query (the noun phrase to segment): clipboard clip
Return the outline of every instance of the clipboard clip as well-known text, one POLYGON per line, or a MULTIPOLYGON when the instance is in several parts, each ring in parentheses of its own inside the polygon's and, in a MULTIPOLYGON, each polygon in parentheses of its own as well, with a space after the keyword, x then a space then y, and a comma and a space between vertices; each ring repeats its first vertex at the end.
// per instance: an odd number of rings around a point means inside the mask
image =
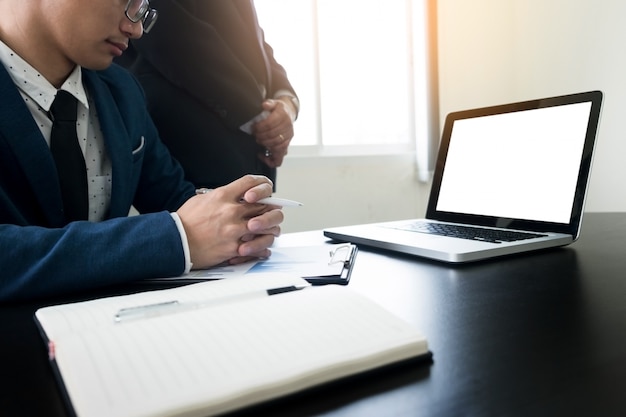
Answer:
POLYGON ((338 263, 342 263, 346 269, 347 268, 350 267, 352 256, 356 247, 355 245, 348 243, 337 246, 329 252, 330 258, 328 265, 333 265, 338 263))

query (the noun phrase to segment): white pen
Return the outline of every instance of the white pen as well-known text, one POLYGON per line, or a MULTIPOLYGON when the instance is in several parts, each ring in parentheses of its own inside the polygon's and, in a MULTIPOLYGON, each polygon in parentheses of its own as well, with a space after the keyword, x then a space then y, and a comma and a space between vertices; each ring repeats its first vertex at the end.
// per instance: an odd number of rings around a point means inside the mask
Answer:
MULTIPOLYGON (((303 203, 292 200, 282 198, 272 197, 269 197, 258 200, 257 203, 264 204, 279 206, 284 207, 296 207, 303 206, 303 203)), ((241 201, 244 202, 246 201, 241 201)))
MULTIPOLYGON (((256 202, 258 204, 263 204, 279 206, 284 207, 300 207, 304 204, 297 201, 282 198, 274 197, 267 197, 262 199, 261 199, 256 202)), ((212 189, 204 188, 200 188, 196 190, 196 194, 205 194, 213 190, 212 189)), ((239 201, 242 203, 247 203, 243 198, 239 201)))

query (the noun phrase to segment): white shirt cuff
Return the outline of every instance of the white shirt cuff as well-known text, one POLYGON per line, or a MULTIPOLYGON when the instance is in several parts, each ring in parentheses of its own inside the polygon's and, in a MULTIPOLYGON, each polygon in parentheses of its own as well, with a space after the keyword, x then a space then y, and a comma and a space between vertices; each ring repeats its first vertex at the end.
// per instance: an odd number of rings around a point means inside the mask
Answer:
POLYGON ((190 256, 190 252, 187 237, 181 220, 177 213, 172 212, 170 214, 176 225, 178 229, 180 235, 181 241, 183 248, 185 260, 185 267, 184 274, 189 273, 192 267, 190 256))
POLYGON ((281 96, 287 96, 295 98, 297 97, 290 91, 285 89, 282 89, 275 92, 273 97, 276 99, 281 96))
POLYGON ((292 104, 293 104, 295 112, 295 118, 296 120, 300 110, 300 103, 298 98, 292 93, 288 90, 277 90, 274 95, 274 99, 278 99, 279 97, 284 96, 289 97, 292 104))

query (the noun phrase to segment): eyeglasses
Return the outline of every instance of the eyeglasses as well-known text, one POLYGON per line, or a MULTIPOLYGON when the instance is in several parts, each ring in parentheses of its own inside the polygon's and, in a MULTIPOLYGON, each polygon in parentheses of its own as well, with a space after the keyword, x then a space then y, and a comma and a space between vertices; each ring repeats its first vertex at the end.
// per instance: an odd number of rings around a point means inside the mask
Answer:
POLYGON ((125 15, 130 21, 134 23, 142 21, 143 32, 148 33, 154 25, 158 16, 157 10, 150 8, 150 4, 149 0, 129 0, 125 9, 125 15))

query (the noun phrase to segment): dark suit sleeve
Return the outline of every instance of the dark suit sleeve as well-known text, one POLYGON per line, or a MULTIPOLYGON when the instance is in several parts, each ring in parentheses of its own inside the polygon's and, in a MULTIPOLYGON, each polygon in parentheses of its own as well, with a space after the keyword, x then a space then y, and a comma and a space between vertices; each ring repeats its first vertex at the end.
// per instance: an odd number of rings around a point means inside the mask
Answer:
POLYGON ((184 256, 177 228, 168 211, 146 215, 119 218, 97 223, 83 222, 74 222, 61 229, 0 224, 0 267, 3 271, 0 277, 0 303, 63 294, 151 277, 176 276, 184 272, 184 256))
POLYGON ((275 93, 281 90, 286 90, 292 93, 296 98, 297 95, 287 76, 287 73, 284 67, 278 63, 274 57, 273 49, 264 39, 264 34, 263 37, 263 44, 266 52, 266 56, 268 57, 272 80, 271 86, 271 90, 268 95, 269 98, 273 98, 275 93))

